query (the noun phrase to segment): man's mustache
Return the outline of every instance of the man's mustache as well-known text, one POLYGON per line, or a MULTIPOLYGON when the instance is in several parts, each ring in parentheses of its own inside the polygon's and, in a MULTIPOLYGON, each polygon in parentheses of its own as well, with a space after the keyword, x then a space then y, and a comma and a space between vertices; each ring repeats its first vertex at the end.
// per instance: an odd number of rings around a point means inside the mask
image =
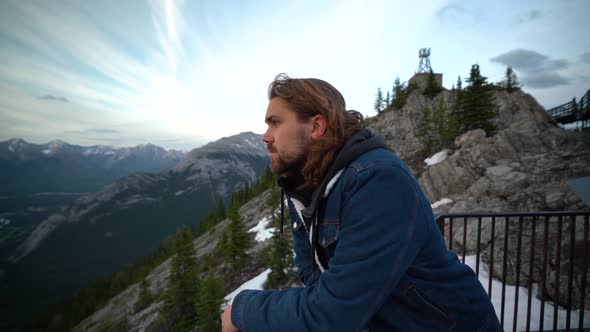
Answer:
POLYGON ((271 153, 276 153, 277 151, 272 145, 268 144, 267 147, 268 152, 271 153))

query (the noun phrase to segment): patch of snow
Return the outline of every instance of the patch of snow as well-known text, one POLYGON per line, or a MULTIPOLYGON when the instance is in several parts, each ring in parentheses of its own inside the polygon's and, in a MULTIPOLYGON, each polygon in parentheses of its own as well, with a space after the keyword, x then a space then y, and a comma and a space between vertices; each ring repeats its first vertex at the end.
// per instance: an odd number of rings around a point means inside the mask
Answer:
POLYGON ((263 285, 266 281, 271 270, 270 268, 264 271, 260 274, 252 279, 244 283, 235 290, 226 296, 224 297, 228 304, 232 304, 234 299, 237 294, 243 290, 248 290, 246 289, 255 290, 263 290, 263 285))
POLYGON ((8 219, 7 219, 0 217, 0 229, 1 229, 5 226, 7 226, 12 222, 8 219))
POLYGON ((263 217, 255 227, 251 228, 248 232, 252 233, 256 232, 255 240, 258 242, 262 242, 266 240, 270 239, 276 230, 276 228, 272 227, 271 228, 267 228, 268 225, 271 221, 269 217, 263 217))
POLYGON ((428 165, 426 166, 430 166, 441 162, 445 160, 446 159, 449 152, 450 151, 445 149, 435 154, 429 158, 427 158, 423 161, 428 165))
POLYGON ((431 203, 431 208, 438 208, 440 206, 448 204, 454 202, 450 199, 448 198, 444 198, 440 200, 432 204, 431 203))
POLYGON ((42 153, 46 155, 48 155, 53 151, 50 149, 44 149, 46 150, 42 150, 42 153))
MULTIPOLYGON (((505 331, 512 331, 514 318, 514 308, 516 287, 512 285, 506 285, 505 294, 504 322, 503 326, 505 331)), ((518 287, 518 298, 517 331, 526 331, 526 317, 528 301, 528 289, 525 287, 518 287)), ((532 289, 531 306, 531 315, 530 330, 535 331, 539 329, 540 318, 541 302, 537 296, 539 293, 539 288, 538 284, 534 284, 532 289)), ((501 320, 502 286, 502 282, 492 278, 492 300, 498 319, 501 320)), ((545 304, 543 322, 544 329, 550 330, 553 326, 554 303, 546 300, 545 304)), ((487 264, 483 263, 480 257, 480 269, 478 279, 486 291, 488 291, 489 276, 487 264)), ((558 306, 558 314, 557 329, 566 329, 566 318, 567 312, 565 308, 558 306)), ((571 313, 570 323, 571 327, 577 328, 580 312, 580 310, 572 310, 571 313)), ((465 263, 475 272, 476 260, 476 255, 465 256, 465 263)), ((585 319, 590 316, 590 310, 584 310, 584 327, 590 327, 590 319, 585 319)))
POLYGON ((179 196, 183 194, 185 191, 183 190, 179 190, 181 191, 177 191, 175 194, 175 196, 179 196))
POLYGON ((15 152, 15 147, 13 145, 9 145, 8 148, 10 152, 15 152))

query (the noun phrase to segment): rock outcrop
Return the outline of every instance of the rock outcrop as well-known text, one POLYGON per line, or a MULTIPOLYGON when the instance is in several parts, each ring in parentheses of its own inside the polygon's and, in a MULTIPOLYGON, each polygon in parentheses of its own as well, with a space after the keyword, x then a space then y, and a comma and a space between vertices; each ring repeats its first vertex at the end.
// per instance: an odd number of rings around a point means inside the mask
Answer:
MULTIPOLYGON (((573 132, 562 129, 549 117, 533 97, 519 90, 513 93, 496 91, 497 116, 494 121, 498 129, 496 133, 488 134, 479 128, 456 137, 454 149, 444 161, 428 166, 418 160, 417 152, 424 147, 416 135, 423 110, 426 106, 434 109, 442 97, 447 108, 452 106, 452 92, 444 91, 433 100, 416 93, 411 95, 406 106, 400 110, 380 115, 371 127, 385 136, 389 147, 412 167, 429 199, 433 202, 446 198, 453 200, 453 204, 442 205, 434 209, 435 213, 516 212, 580 210, 589 209, 567 185, 567 179, 590 175, 590 134, 586 132, 573 132)), ((539 222, 534 238, 532 234, 532 221, 524 219, 522 224, 523 230, 520 261, 521 265, 519 284, 526 285, 529 273, 531 241, 535 241, 537 250, 534 256, 533 280, 539 283, 543 269, 542 262, 543 228, 539 222)), ((467 219, 467 243, 463 244, 463 222, 453 224, 453 249, 473 254, 477 249, 477 219, 467 219)), ((554 282, 558 264, 555 259, 557 248, 557 219, 553 217, 549 223, 548 251, 553 260, 549 260, 546 272, 547 282, 546 289, 550 297, 556 292, 554 282)), ((561 253, 560 266, 560 303, 565 305, 570 261, 569 222, 564 222, 561 253)), ((506 220, 495 220, 493 260, 493 276, 502 278, 506 220)), ((511 220, 509 225, 507 257, 507 283, 512 284, 516 283, 517 232, 519 220, 511 220)), ((483 260, 490 263, 492 255, 490 244, 492 238, 490 218, 482 218, 480 248, 483 260)), ((574 306, 579 306, 582 265, 575 259, 574 266, 574 306)), ((582 223, 577 223, 575 242, 576 257, 582 257, 582 223)), ((586 295, 586 307, 590 307, 590 296, 586 295)))

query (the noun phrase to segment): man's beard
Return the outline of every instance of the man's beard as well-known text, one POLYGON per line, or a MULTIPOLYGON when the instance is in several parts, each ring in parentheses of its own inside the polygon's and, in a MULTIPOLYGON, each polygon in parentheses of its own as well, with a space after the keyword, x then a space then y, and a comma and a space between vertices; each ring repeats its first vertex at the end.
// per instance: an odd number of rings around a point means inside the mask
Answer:
POLYGON ((306 161, 309 148, 309 140, 306 139, 304 130, 297 133, 296 143, 294 141, 294 149, 280 153, 270 145, 268 147, 269 152, 272 152, 271 157, 271 171, 276 174, 281 175, 290 172, 299 173, 303 167, 306 161))

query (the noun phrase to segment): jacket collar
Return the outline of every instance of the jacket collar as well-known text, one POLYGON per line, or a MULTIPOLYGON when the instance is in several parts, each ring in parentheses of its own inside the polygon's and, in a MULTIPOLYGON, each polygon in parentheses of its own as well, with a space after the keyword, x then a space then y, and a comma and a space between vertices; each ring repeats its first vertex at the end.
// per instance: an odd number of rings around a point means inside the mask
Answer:
POLYGON ((385 148, 385 143, 382 136, 374 133, 368 129, 362 129, 358 131, 345 143, 336 157, 331 167, 319 186, 312 192, 301 190, 297 190, 295 184, 297 180, 295 176, 282 176, 278 178, 278 183, 288 196, 295 198, 302 202, 306 207, 301 212, 304 217, 310 218, 315 214, 321 200, 327 196, 326 189, 330 190, 332 186, 328 186, 329 182, 333 185, 336 181, 331 181, 339 176, 341 171, 361 155, 369 151, 379 148, 385 148))

